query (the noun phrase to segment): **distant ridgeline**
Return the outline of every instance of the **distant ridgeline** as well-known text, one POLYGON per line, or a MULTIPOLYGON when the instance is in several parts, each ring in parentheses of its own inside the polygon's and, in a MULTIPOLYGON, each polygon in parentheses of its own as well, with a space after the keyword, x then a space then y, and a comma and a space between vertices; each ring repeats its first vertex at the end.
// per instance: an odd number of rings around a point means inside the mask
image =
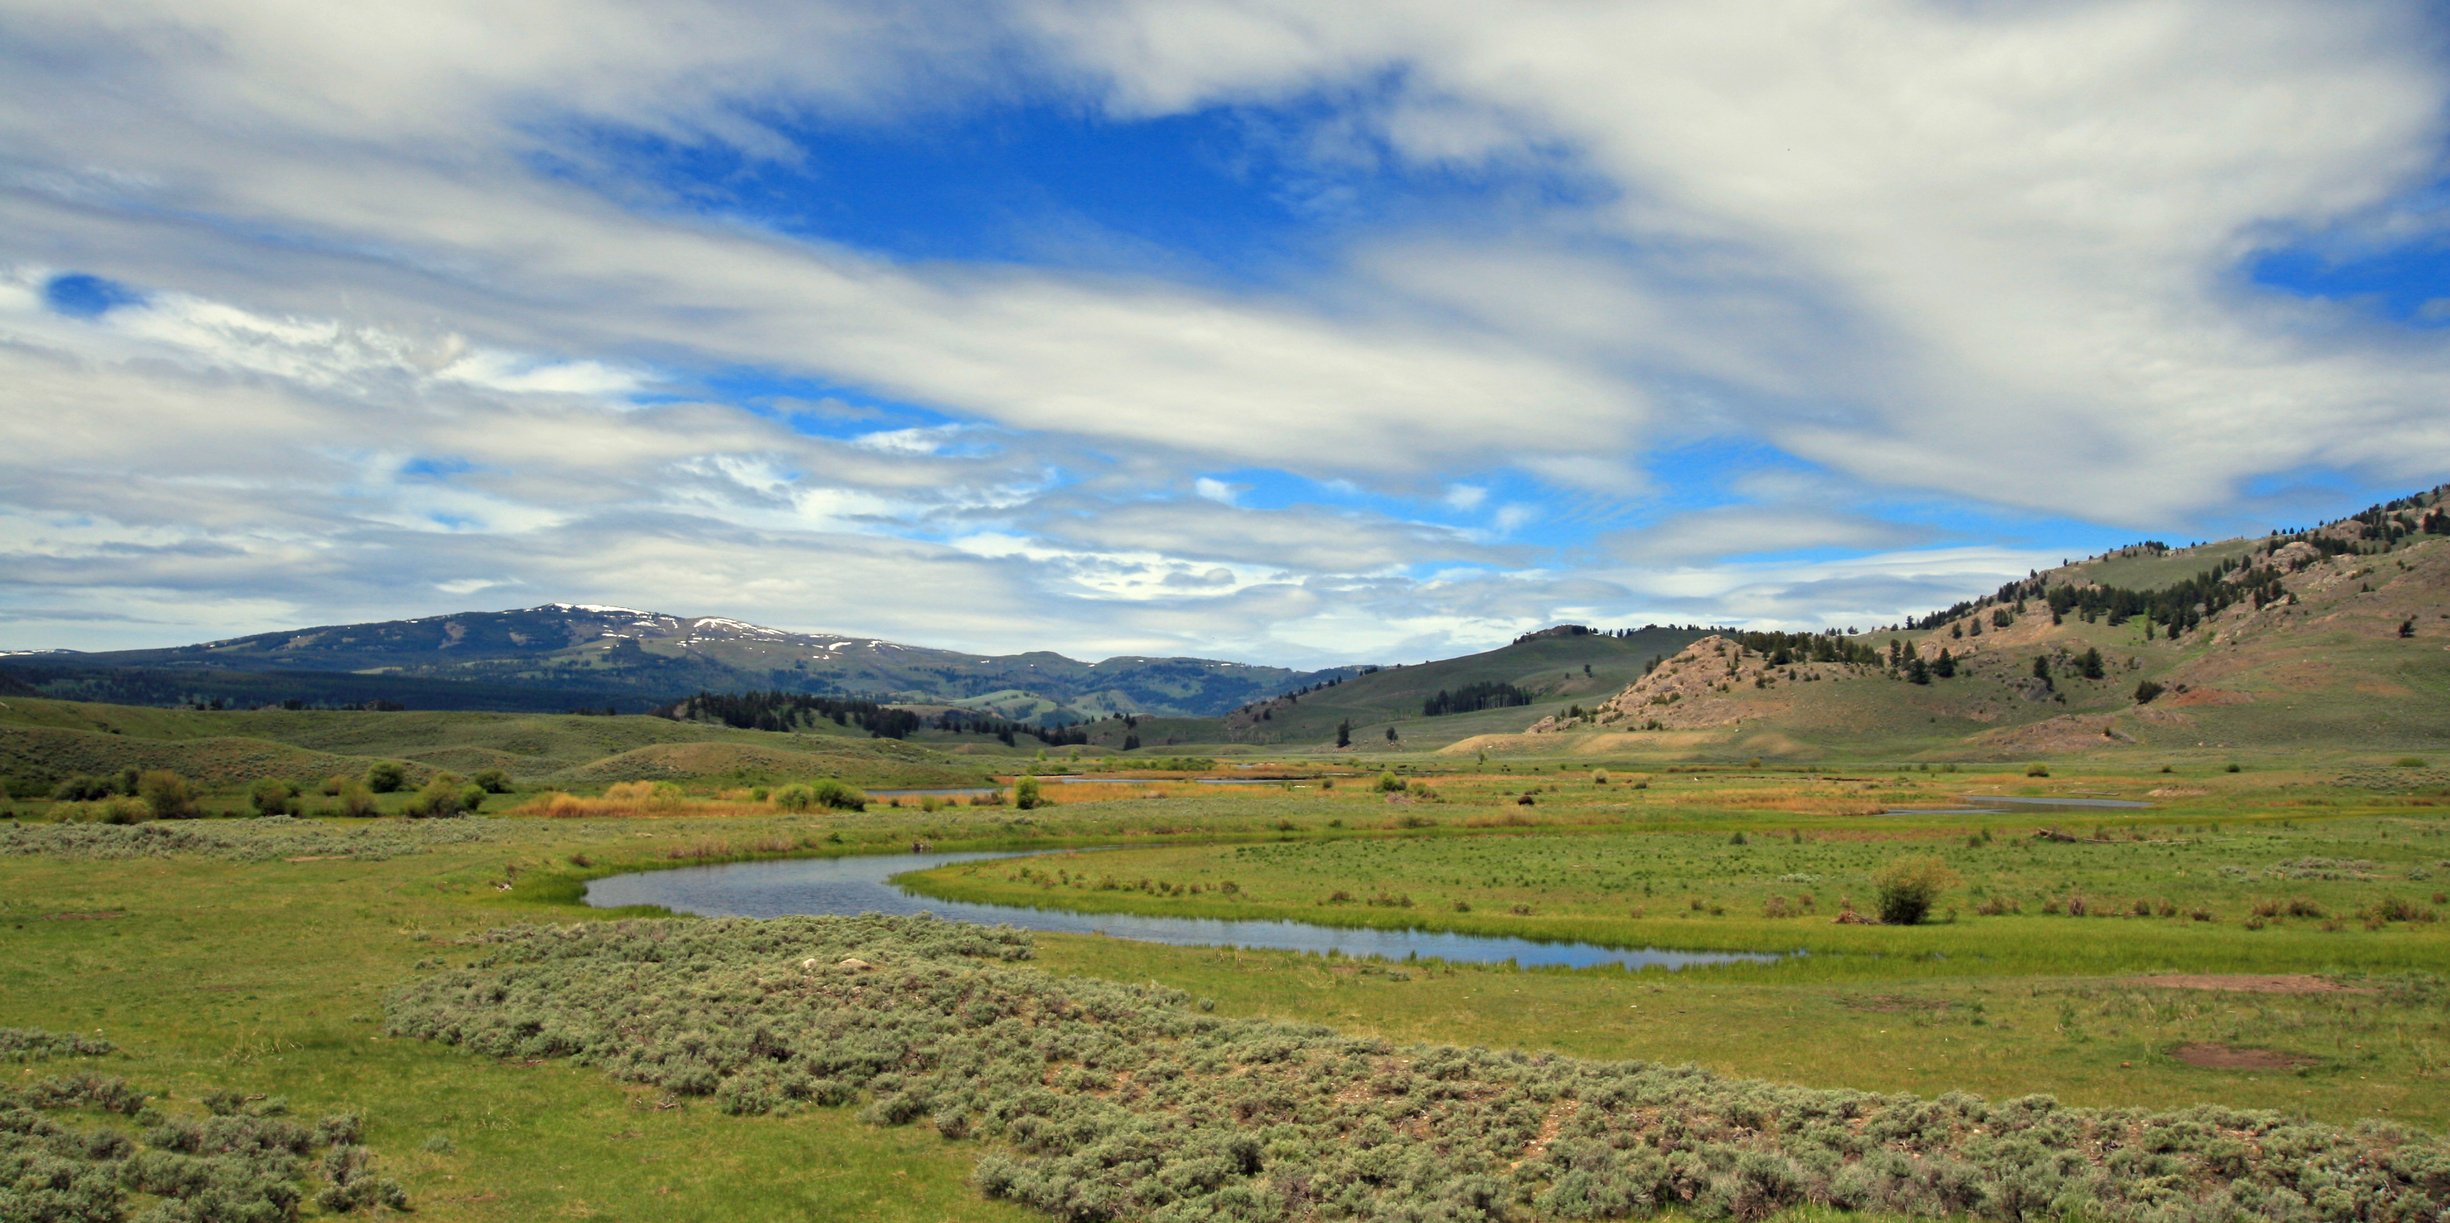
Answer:
MULTIPOLYGON (((1512 644, 1520 645, 1543 639, 1592 635, 1621 639, 1630 638, 1640 632, 1663 629, 1674 630, 1679 626, 1647 624, 1640 629, 1601 630, 1578 624, 1562 624, 1556 626, 1523 634, 1514 639, 1512 644)), ((1731 631, 1719 629, 1706 629, 1698 625, 1685 625, 1684 630, 1697 633, 1731 631)))
MULTIPOLYGON (((2062 569, 2003 584, 1996 593, 1903 623, 1907 630, 1935 630, 1946 626, 1960 636, 1966 624, 2006 628, 2038 601, 2057 624, 2071 613, 2087 623, 2102 621, 2114 626, 2143 617, 2148 638, 2156 629, 2173 639, 2195 629, 2207 618, 2246 601, 2258 610, 2273 602, 2295 600, 2282 587, 2282 576, 2337 555, 2382 555, 2405 540, 2426 535, 2450 535, 2450 508, 2443 508, 2449 484, 2308 529, 2272 533, 2243 554, 2218 560, 2199 573, 2164 586, 2136 589, 2072 578, 2062 569)), ((2144 541, 2087 561, 2166 556, 2173 549, 2159 541, 2144 541)))

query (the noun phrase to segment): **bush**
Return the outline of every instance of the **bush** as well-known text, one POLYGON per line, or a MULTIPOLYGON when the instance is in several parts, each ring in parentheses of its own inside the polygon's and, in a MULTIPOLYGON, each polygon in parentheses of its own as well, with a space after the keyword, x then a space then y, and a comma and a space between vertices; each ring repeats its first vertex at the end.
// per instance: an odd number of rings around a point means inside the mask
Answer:
POLYGON ((479 809, 487 794, 481 787, 450 774, 435 775, 402 810, 412 818, 448 818, 464 815, 479 809))
POLYGON ((1406 782, 1390 770, 1381 773, 1375 784, 1376 790, 1383 793, 1402 793, 1406 788, 1406 782))
POLYGON ((1940 895, 1963 882, 1938 856, 1896 859, 1875 871, 1872 877, 1881 923, 1896 925, 1913 925, 1922 922, 1940 895))
POLYGON ((1013 802, 1015 807, 1022 810, 1031 810, 1045 804, 1038 778, 1031 776, 1023 776, 1016 781, 1013 793, 1013 802))
POLYGON ((137 793, 156 818, 170 819, 191 818, 199 814, 189 784, 185 778, 169 770, 153 770, 142 773, 137 782, 137 793))
POLYGON ((143 823, 154 817, 151 809, 143 800, 117 795, 107 797, 69 809, 64 818, 83 823, 96 823, 110 825, 131 825, 143 823))
POLYGON ((2026 777, 2045 778, 2051 775, 2045 765, 2037 762, 2028 765, 2025 773, 2026 777))
POLYGON ((863 791, 836 779, 819 779, 812 787, 817 804, 830 809, 858 812, 864 811, 868 800, 863 791))
POLYGON ((481 771, 470 780, 488 794, 509 794, 513 789, 513 779, 503 770, 496 768, 481 771))
POLYGON ((301 811, 296 788, 285 780, 269 778, 257 781, 250 792, 251 805, 259 816, 296 815, 301 811))
POLYGON ((370 790, 362 783, 352 779, 343 779, 334 792, 339 800, 338 811, 340 815, 355 818, 366 818, 380 815, 379 808, 370 790))
POLYGON ((370 766, 366 772, 364 780, 368 789, 374 793, 394 793, 406 787, 408 774, 404 766, 396 762, 383 761, 370 766))
POLYGON ((113 779, 87 774, 80 774, 61 782, 52 790, 51 797, 57 801, 89 802, 109 797, 120 792, 113 779))
POLYGON ((806 812, 820 807, 833 810, 864 811, 867 801, 864 792, 830 777, 811 784, 796 783, 784 786, 773 792, 771 800, 778 809, 789 812, 806 812))

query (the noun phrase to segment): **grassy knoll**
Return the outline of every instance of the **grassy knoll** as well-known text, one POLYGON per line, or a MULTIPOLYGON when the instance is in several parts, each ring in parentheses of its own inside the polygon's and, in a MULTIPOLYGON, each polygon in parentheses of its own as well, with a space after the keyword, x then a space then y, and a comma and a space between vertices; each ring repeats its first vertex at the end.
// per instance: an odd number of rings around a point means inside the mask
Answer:
POLYGON ((1162 984, 1215 1002, 1215 1016, 1317 1021, 1354 1034, 1684 1063, 1810 1087, 2012 1096, 2048 1091, 2072 1104, 2171 1108, 2202 1100, 2344 1122, 2388 1117, 2436 1132, 2450 1125, 2442 971, 2450 946, 2440 922, 2360 919, 2390 897, 2439 911, 2450 845, 2428 796, 2393 784, 2422 771, 2384 769, 2342 786, 2337 771, 2264 769, 2236 775, 1649 772, 1595 785, 1587 768, 1525 763, 1420 779, 1430 792, 1393 802, 1356 776, 1282 787, 1068 786, 1048 808, 887 806, 795 817, 711 802, 694 814, 621 820, 297 821, 303 827, 217 821, 148 826, 219 839, 213 848, 115 860, 0 852, 0 1025, 102 1033, 122 1046, 106 1069, 178 1093, 218 1085, 287 1096, 299 1115, 362 1110, 371 1144, 428 1218, 1044 1218, 979 1196, 965 1181, 981 1145, 858 1123, 851 1108, 745 1118, 557 1060, 476 1057, 381 1035, 386 992, 479 955, 462 937, 513 922, 603 917, 571 906, 581 878, 641 866, 907 846, 1122 847, 1092 856, 939 871, 925 886, 970 898, 1171 912, 1430 925, 1684 947, 1811 948, 1818 954, 1774 966, 1635 973, 1392 965, 1040 935, 1036 965, 1050 973, 1162 984), (1902 853, 1939 853, 1968 881, 1944 901, 1957 920, 1911 929, 1832 925, 1840 896, 1868 906, 1868 869, 1902 853), (1861 811, 2021 790, 2133 795, 2174 787, 2151 812, 1873 817, 1861 811), (2160 972, 2318 974, 2364 992, 2253 994, 2171 988, 2133 980, 2160 972), (2268 1051, 2278 1063, 2199 1069, 2172 1056, 2184 1044, 2268 1051), (2067 917, 2068 895, 2155 906, 2152 917, 2067 917), (2284 905, 2259 931, 2244 926, 2258 900, 2284 905), (1976 905, 2013 899, 2022 914, 1979 915, 1976 905), (2284 903, 2302 898, 2325 916, 2288 916, 2284 903), (1765 916, 1773 897, 1798 907, 1804 916, 1765 916), (2050 825, 2085 843, 2034 842, 2050 825))

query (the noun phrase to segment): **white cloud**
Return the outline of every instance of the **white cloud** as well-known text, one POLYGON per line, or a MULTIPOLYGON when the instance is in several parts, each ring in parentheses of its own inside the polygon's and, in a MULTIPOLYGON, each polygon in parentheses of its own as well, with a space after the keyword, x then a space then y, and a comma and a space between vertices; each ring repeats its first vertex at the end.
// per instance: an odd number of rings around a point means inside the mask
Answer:
POLYGON ((62 608, 194 609, 195 625, 402 614, 403 590, 466 597, 485 573, 563 595, 1007 647, 1242 649, 1260 656, 1491 643, 1560 614, 1867 618, 1981 590, 2016 553, 1897 550, 1931 540, 1847 505, 1868 490, 1908 488, 2152 529, 2227 505, 2253 476, 2324 469, 2414 484, 2446 476, 2445 353, 2334 306, 2267 295, 2237 272, 2258 246, 2295 236, 2423 238, 2439 223, 2399 203, 2438 171, 2449 91, 2433 12, 2411 2, 2111 0, 2076 6, 1730 3, 1707 6, 1232 0, 610 5, 592 0, 431 0, 311 11, 241 0, 76 9, 4 0, 11 32, 0 53, 0 353, 0 609, 10 634, 69 631, 62 608), (796 161, 788 128, 1085 99, 1122 118, 1281 102, 1283 187, 1349 245, 1271 283, 1041 267, 898 262, 761 228, 625 165, 606 131, 796 161), (1491 530, 1566 532, 1647 497, 1648 447, 1708 435, 1785 450, 1838 474, 1838 495, 1744 492, 1804 514, 1738 509, 1671 518, 1589 569, 1379 514, 1246 508, 1212 471, 1284 470, 1345 494, 1483 512, 1491 472, 1518 471, 1573 500, 1495 506, 1491 530), (877 408, 776 403, 773 416, 663 397, 677 378, 742 368, 936 409, 925 426, 877 408), (1488 186, 1481 211, 1422 206, 1388 226, 1358 202, 1388 168, 1427 167, 1488 186), (44 308, 43 277, 70 268, 134 283, 144 299, 86 320, 44 308), (1765 533, 1861 561, 1727 566, 1765 533), (800 432, 813 416, 865 422, 847 442, 800 432))

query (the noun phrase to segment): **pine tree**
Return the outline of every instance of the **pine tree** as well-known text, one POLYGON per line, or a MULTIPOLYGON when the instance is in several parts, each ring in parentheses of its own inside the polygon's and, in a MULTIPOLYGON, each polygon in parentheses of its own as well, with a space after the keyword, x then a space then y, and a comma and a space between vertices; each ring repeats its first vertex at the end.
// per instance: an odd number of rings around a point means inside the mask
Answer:
POLYGON ((1339 723, 1337 731, 1336 747, 1341 748, 1351 747, 1351 724, 1348 719, 1339 723))

